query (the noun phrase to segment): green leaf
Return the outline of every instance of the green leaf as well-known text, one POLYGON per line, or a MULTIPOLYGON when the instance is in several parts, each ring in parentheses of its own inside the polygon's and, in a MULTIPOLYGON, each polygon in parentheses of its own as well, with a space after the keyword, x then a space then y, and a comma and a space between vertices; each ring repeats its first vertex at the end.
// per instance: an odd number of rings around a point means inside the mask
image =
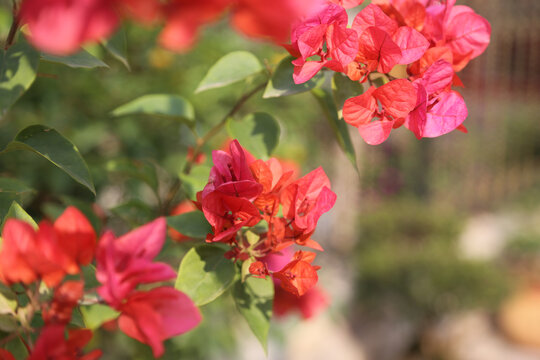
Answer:
POLYGON ((17 320, 14 315, 8 314, 0 314, 0 331, 5 332, 11 332, 15 331, 18 327, 19 326, 17 320))
POLYGON ((241 80, 258 73, 262 71, 263 67, 257 58, 252 53, 245 51, 236 51, 228 54, 219 59, 209 70, 194 92, 196 93, 215 88, 223 87, 241 80))
POLYGON ((293 80, 294 65, 291 62, 295 59, 289 55, 279 63, 266 87, 263 98, 269 98, 286 96, 306 92, 319 86, 325 81, 321 71, 310 80, 302 84, 295 84, 293 80))
POLYGON ((0 229, 3 229, 3 227, 7 219, 10 218, 18 219, 26 222, 30 224, 33 228, 37 230, 38 226, 36 222, 33 219, 17 202, 13 201, 0 227, 0 229))
POLYGON ((16 44, 12 46, 6 51, 0 48, 0 118, 4 116, 7 111, 18 99, 24 92, 28 90, 36 78, 39 61, 39 54, 34 48, 24 41, 20 39, 16 44))
POLYGON ((24 129, 18 133, 13 141, 9 143, 5 149, 0 154, 15 150, 26 150, 31 151, 43 157, 48 160, 68 174, 75 180, 86 187, 95 195, 95 190, 93 182, 87 166, 75 145, 71 143, 68 139, 64 137, 55 130, 41 125, 33 125, 24 129))
POLYGON ((181 96, 168 94, 153 94, 142 96, 119 107, 112 111, 112 115, 117 117, 134 114, 144 114, 171 117, 184 119, 193 122, 195 118, 195 113, 193 107, 190 102, 189 102, 181 96))
POLYGON ((138 179, 146 184, 155 192, 157 192, 159 184, 157 172, 155 165, 149 160, 120 159, 119 159, 107 161, 106 167, 107 171, 117 173, 132 178, 138 179))
POLYGON ((235 275, 234 263, 230 260, 224 257, 226 250, 217 246, 207 245, 202 245, 189 250, 182 260, 178 272, 175 288, 186 293, 194 302, 198 306, 206 304, 214 300, 222 294, 233 282, 235 275))
POLYGON ((36 191, 29 187, 18 179, 2 177, 0 177, 0 192, 14 192, 20 195, 28 194, 36 191))
POLYGON ((355 169, 358 171, 355 150, 351 140, 347 124, 345 122, 339 115, 330 90, 327 88, 320 88, 311 90, 312 93, 319 103, 335 135, 336 139, 342 150, 343 150, 355 169))
POLYGON ((10 178, 0 178, 0 219, 4 219, 14 201, 21 203, 29 197, 32 193, 36 192, 25 184, 16 179, 10 178))
POLYGON ((120 313, 116 311, 110 307, 102 304, 96 304, 88 306, 81 306, 80 308, 83 318, 85 324, 88 329, 94 330, 100 327, 104 323, 110 320, 114 319, 118 317, 120 313))
POLYGON ((154 210, 147 203, 142 201, 138 199, 132 199, 124 203, 119 205, 111 209, 111 212, 118 216, 124 220, 129 223, 130 227, 137 227, 152 220, 155 216, 154 210))
POLYGON ((191 171, 188 175, 180 172, 179 177, 181 179, 183 188, 190 199, 195 199, 197 192, 203 189, 206 184, 208 183, 208 179, 210 171, 210 167, 205 165, 199 165, 193 167, 191 171))
POLYGON ((11 204, 15 201, 19 201, 22 199, 21 198, 17 193, 13 192, 0 192, 0 219, 4 219, 8 212, 11 206, 11 204))
POLYGON ((269 114, 258 112, 245 116, 240 122, 230 118, 226 126, 231 137, 237 139, 243 147, 244 147, 257 158, 267 159, 272 153, 278 145, 280 133, 280 126, 277 120, 269 114))
POLYGON ((356 81, 351 80, 345 75, 341 73, 336 72, 332 78, 332 88, 333 98, 338 110, 342 109, 345 101, 350 98, 356 96, 361 95, 364 91, 363 85, 356 81))
POLYGON ((207 234, 212 232, 212 228, 201 211, 193 211, 174 216, 167 217, 167 224, 179 232, 188 237, 198 239, 205 239, 207 234))
POLYGON ((129 70, 131 70, 127 57, 127 46, 126 35, 124 29, 120 27, 120 30, 116 32, 113 36, 106 40, 101 43, 105 48, 113 57, 119 61, 129 70))
POLYGON ((266 354, 267 351, 267 341, 272 311, 274 292, 274 284, 270 277, 263 279, 252 277, 248 277, 245 282, 239 281, 236 282, 233 289, 233 294, 237 308, 242 316, 245 318, 252 331, 263 347, 266 354))
POLYGON ((25 345, 23 341, 21 336, 17 336, 12 340, 5 344, 3 348, 4 349, 8 351, 13 355, 15 359, 25 359, 29 356, 28 349, 25 345))
POLYGON ((7 286, 3 284, 0 284, 0 314, 14 314, 17 307, 17 297, 15 293, 7 286))
POLYGON ((73 55, 65 56, 58 56, 45 53, 41 53, 41 58, 45 61, 63 64, 72 68, 89 68, 104 67, 108 68, 109 66, 100 59, 91 54, 85 50, 81 50, 73 55))

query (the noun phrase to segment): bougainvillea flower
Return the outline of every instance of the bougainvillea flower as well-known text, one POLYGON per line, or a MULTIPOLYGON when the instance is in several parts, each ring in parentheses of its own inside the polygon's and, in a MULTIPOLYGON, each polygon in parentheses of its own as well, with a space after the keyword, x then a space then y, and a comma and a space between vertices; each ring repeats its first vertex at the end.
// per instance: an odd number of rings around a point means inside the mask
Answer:
POLYGON ((91 360, 98 359, 102 354, 101 350, 94 350, 87 354, 83 354, 82 349, 92 339, 92 332, 88 329, 82 329, 68 330, 68 338, 65 337, 65 326, 58 324, 47 325, 43 328, 32 352, 27 360, 65 359, 74 360, 91 360))
POLYGON ((455 71, 459 71, 464 68, 469 61, 475 58, 485 51, 490 41, 491 31, 491 26, 487 20, 473 11, 470 7, 464 6, 454 6, 456 0, 451 0, 444 4, 431 2, 426 6, 426 14, 425 25, 422 32, 432 43, 438 46, 447 46, 452 52, 453 56, 453 60, 452 64, 455 71))
POLYGON ((330 2, 334 3, 341 6, 346 9, 349 9, 357 6, 362 4, 364 0, 330 0, 330 2))
POLYGON ((392 35, 398 28, 398 23, 394 20, 389 17, 376 5, 370 4, 359 12, 355 17, 353 21, 352 28, 360 35, 370 27, 374 27, 383 31, 390 35, 392 35))
POLYGON ((327 4, 322 10, 312 17, 298 24, 293 28, 291 38, 291 44, 287 48, 292 55, 298 58, 292 62, 295 67, 293 75, 293 79, 296 84, 300 84, 305 82, 312 78, 319 70, 326 66, 332 68, 336 67, 340 69, 346 68, 349 63, 353 61, 356 55, 358 47, 358 36, 357 31, 347 28, 347 13, 343 7, 333 4, 327 4), (316 61, 307 60, 313 56, 317 56, 321 59, 316 61))
POLYGON ((270 2, 257 0, 238 0, 233 2, 231 13, 231 22, 234 27, 246 35, 258 38, 267 38, 277 43, 281 43, 287 41, 292 24, 304 17, 309 15, 315 9, 319 7, 324 2, 319 0, 275 0, 270 2))
POLYGON ((403 79, 396 79, 376 89, 372 86, 368 91, 361 95, 346 100, 343 109, 344 120, 348 123, 358 128, 361 136, 369 145, 376 145, 385 141, 393 128, 401 126, 403 122, 410 112, 415 109, 415 105, 417 101, 417 91, 414 85, 410 81, 403 79), (381 106, 379 110, 378 102, 381 106))
POLYGON ((4 349, 0 349, 0 360, 16 360, 14 356, 8 351, 4 349))
MULTIPOLYGON (((171 216, 180 215, 189 212, 196 211, 197 207, 193 203, 192 201, 186 200, 177 205, 171 212, 171 216)), ((168 228, 168 233, 171 238, 172 239, 177 242, 181 242, 186 241, 191 239, 189 237, 179 232, 171 227, 168 228)))
MULTIPOLYGON (((486 19, 476 13, 470 8, 466 6, 455 6, 450 13, 446 21, 445 30, 445 37, 446 45, 452 50, 455 59, 453 65, 456 66, 460 59, 464 59, 471 60, 483 53, 489 44, 491 33, 491 25, 486 19)), ((458 71, 466 65, 459 64, 460 69, 458 71)))
POLYGON ((428 137, 435 137, 443 135, 460 127, 468 114, 466 105, 460 94, 450 89, 454 76, 454 73, 451 64, 443 60, 438 60, 423 74, 422 78, 417 79, 413 83, 417 90, 417 97, 415 109, 410 113, 404 125, 413 132, 417 138, 428 137))
POLYGON ((150 24, 156 21, 161 17, 162 13, 162 3, 158 0, 113 0, 110 2, 116 2, 116 7, 121 14, 134 19, 145 24, 150 24))
POLYGON ((58 243, 62 250, 78 265, 88 265, 93 259, 96 246, 96 234, 89 221, 79 210, 70 205, 54 223, 54 229, 58 237, 58 243))
POLYGON ((376 70, 382 73, 389 73, 395 65, 401 64, 406 65, 420 59, 429 46, 429 43, 422 34, 413 28, 408 26, 403 26, 399 27, 398 22, 384 13, 379 6, 371 4, 357 14, 353 22, 352 28, 359 34, 359 46, 357 55, 354 62, 344 71, 352 80, 358 80, 365 81, 367 75, 371 72, 376 70))
POLYGON ((420 59, 424 54, 430 45, 429 41, 419 32, 411 27, 403 26, 396 30, 392 38, 395 43, 401 50, 401 57, 398 63, 405 65, 410 64, 420 59))
POLYGON ((121 313, 118 319, 119 328, 129 336, 152 347, 154 357, 160 357, 164 352, 163 341, 167 339, 184 333, 196 327, 201 321, 201 316, 199 310, 188 296, 181 292, 171 287, 158 287, 145 292, 139 291, 132 293, 119 308, 121 313))
POLYGON ((259 38, 269 39, 275 42, 281 42, 285 41, 292 24, 311 13, 315 9, 319 7, 322 1, 316 0, 275 0, 271 2, 252 0, 206 0, 202 1, 182 0, 171 0, 165 7, 166 25, 160 36, 160 40, 163 46, 176 51, 185 51, 192 47, 195 41, 200 27, 218 18, 226 9, 230 10, 232 26, 247 36, 259 38))
POLYGON ((232 238, 238 230, 245 226, 254 226, 261 220, 261 216, 257 208, 249 201, 243 198, 225 195, 216 191, 203 198, 201 203, 203 212, 206 218, 212 227, 214 233, 209 236, 207 240, 215 242, 222 241, 226 241, 232 238))
MULTIPOLYGON (((315 315, 326 308, 329 303, 328 296, 319 288, 315 286, 310 289, 303 295, 299 297, 287 291, 280 286, 281 280, 274 278, 275 289, 274 293, 273 312, 276 316, 280 317, 294 311, 298 311, 302 314, 303 318, 307 319, 315 315)), ((293 258, 293 253, 290 247, 279 252, 271 253, 259 261, 264 264, 266 271, 277 272, 286 266, 293 258)))
POLYGON ((164 11, 166 19, 166 24, 160 35, 160 41, 161 45, 168 49, 175 51, 184 51, 188 50, 192 47, 196 40, 199 29, 201 26, 217 19, 229 4, 231 0, 206 0, 202 1, 182 0, 172 0, 165 5, 164 11))
POLYGON ((98 288, 98 292, 111 306, 118 306, 138 284, 145 284, 169 280, 176 277, 175 271, 167 264, 153 261, 154 257, 158 254, 164 243, 166 236, 166 222, 164 218, 159 218, 116 239, 112 232, 108 231, 101 238, 98 246, 96 278, 103 285, 98 288))
POLYGON ((418 31, 423 30, 426 13, 426 1, 422 0, 372 0, 372 3, 379 7, 390 17, 395 20, 401 25, 411 27, 418 31))
POLYGON ((293 260, 280 270, 272 274, 272 276, 280 281, 280 286, 285 290, 299 297, 305 294, 310 289, 314 287, 318 280, 317 271, 319 267, 311 265, 311 263, 315 257, 315 253, 302 251, 297 251, 293 257, 293 260))
POLYGON ((333 206, 336 200, 336 194, 332 192, 330 182, 323 169, 319 167, 306 175, 287 186, 283 191, 281 195, 282 210, 285 218, 292 220, 294 227, 306 233, 310 233, 314 231, 319 218, 324 213, 330 210, 333 206))
POLYGON ((51 303, 46 305, 42 311, 43 320, 47 324, 51 323, 64 324, 68 324, 71 319, 73 308, 77 305, 79 300, 82 298, 84 290, 84 283, 81 281, 67 281, 55 289, 53 299, 51 303))
POLYGON ((299 311, 304 319, 308 319, 313 317, 329 306, 329 300, 327 294, 318 287, 316 286, 310 289, 302 296, 298 297, 285 290, 279 286, 275 286, 273 305, 273 315, 280 317, 285 316, 292 312, 299 311))
POLYGON ((272 158, 267 161, 257 160, 250 165, 250 168, 257 182, 261 184, 263 187, 262 193, 254 200, 254 205, 265 214, 275 216, 279 209, 279 197, 282 190, 288 183, 294 174, 294 170, 285 171, 280 161, 274 158, 272 158))
POLYGON ((229 153, 220 150, 212 152, 213 163, 214 165, 211 170, 208 183, 202 191, 202 197, 203 199, 209 194, 215 191, 225 195, 233 196, 253 200, 262 192, 262 185, 256 182, 250 170, 245 151, 238 142, 239 141, 235 140, 230 143, 229 153))
POLYGON ((118 25, 119 18, 113 7, 110 0, 79 0, 75 1, 63 0, 24 0, 21 5, 19 16, 21 23, 27 24, 30 34, 29 40, 37 47, 42 50, 53 54, 64 55, 77 51, 82 44, 91 41, 97 41, 110 35, 118 25))
POLYGON ((80 211, 73 207, 68 207, 52 225, 47 221, 40 222, 37 232, 29 225, 17 220, 8 220, 4 229, 4 246, 0 256, 3 260, 0 264, 0 273, 6 274, 5 279, 7 283, 22 282, 27 284, 42 278, 50 286, 57 285, 66 273, 73 274, 79 272, 79 265, 86 265, 92 260, 96 244, 96 235, 88 220, 80 211))

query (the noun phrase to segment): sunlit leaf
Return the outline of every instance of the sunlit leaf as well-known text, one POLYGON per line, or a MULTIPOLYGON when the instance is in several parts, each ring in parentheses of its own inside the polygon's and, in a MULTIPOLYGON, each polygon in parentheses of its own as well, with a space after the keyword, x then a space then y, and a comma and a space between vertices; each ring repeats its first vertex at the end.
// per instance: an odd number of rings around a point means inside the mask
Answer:
POLYGON ((27 222, 35 229, 39 228, 37 224, 33 219, 18 203, 14 201, 11 205, 6 215, 5 216, 1 226, 0 225, 0 229, 2 229, 7 219, 10 218, 21 220, 27 222))
POLYGON ((267 113, 254 113, 246 116, 239 121, 232 119, 229 120, 227 125, 228 131, 231 137, 238 140, 245 148, 257 158, 267 159, 272 153, 278 145, 280 133, 280 126, 277 120, 267 113))
POLYGON ((187 120, 191 122, 195 120, 195 115, 193 107, 189 101, 178 95, 164 94, 153 94, 149 95, 144 95, 121 106, 112 111, 112 115, 116 117, 134 114, 143 114, 163 116, 179 118, 187 120))
POLYGON ((34 48, 24 41, 20 40, 6 51, 0 47, 0 117, 4 116, 7 111, 32 84, 36 78, 39 61, 39 54, 34 48))
POLYGON ((236 51, 228 54, 219 59, 209 70, 195 91, 196 93, 215 88, 223 87, 241 80, 245 79, 262 71, 263 67, 257 58, 252 53, 245 51, 236 51))
POLYGON ((274 285, 271 278, 264 279, 249 277, 243 282, 239 280, 234 284, 233 295, 236 305, 240 313, 246 320, 249 326, 263 347, 265 352, 267 352, 267 341, 272 311, 274 292, 274 285))
POLYGON ((198 306, 206 304, 214 300, 222 294, 233 282, 235 275, 234 263, 230 260, 224 257, 226 250, 214 245, 202 245, 191 249, 183 258, 179 268, 175 288, 186 293, 198 306))
POLYGON ((89 306, 81 306, 80 309, 83 317, 84 323, 88 329, 94 330, 100 327, 104 323, 110 320, 112 320, 118 317, 120 313, 116 311, 110 307, 106 305, 100 304, 94 304, 89 306))

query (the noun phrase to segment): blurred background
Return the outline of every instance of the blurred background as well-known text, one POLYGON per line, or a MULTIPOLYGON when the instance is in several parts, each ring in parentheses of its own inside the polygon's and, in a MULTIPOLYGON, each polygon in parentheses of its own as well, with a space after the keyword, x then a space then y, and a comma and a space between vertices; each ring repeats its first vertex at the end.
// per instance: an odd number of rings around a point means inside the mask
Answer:
MULTIPOLYGON (((459 74, 466 87, 461 90, 470 111, 465 123, 470 133, 454 132, 439 138, 417 141, 412 133, 400 128, 382 146, 367 146, 351 128, 361 172, 357 174, 336 144, 329 126, 310 93, 266 101, 257 96, 246 104, 239 116, 255 111, 267 111, 278 118, 283 130, 277 156, 297 162, 304 173, 322 164, 339 198, 334 209, 322 218, 315 238, 326 250, 319 255, 321 286, 331 300, 331 307, 307 321, 296 315, 273 322, 268 358, 278 360, 328 359, 409 360, 415 359, 484 360, 540 360, 540 21, 540 2, 536 0, 470 0, 457 2, 470 6, 492 23, 492 41, 486 52, 459 74)), ((194 95, 194 89, 212 63, 232 50, 250 50, 272 67, 285 55, 285 50, 244 39, 223 22, 205 29, 195 50, 182 56, 154 47, 156 32, 130 25, 126 28, 130 71, 96 47, 88 50, 101 57, 110 67, 89 70, 68 68, 58 64, 42 63, 37 81, 0 122, 0 148, 4 147, 22 127, 38 123, 53 127, 75 143, 90 166, 98 194, 96 203, 119 233, 153 218, 156 198, 146 183, 126 175, 154 168, 162 192, 172 181, 172 174, 178 174, 194 141, 187 126, 169 119, 146 116, 111 117, 111 110, 139 96, 151 93, 181 94, 194 104, 200 134, 219 121, 251 84, 239 84, 194 95)), ((229 296, 202 308, 205 320, 195 331, 168 341, 168 359, 265 359, 262 349, 238 315, 229 296)), ((36 218, 54 215, 69 203, 79 206, 99 225, 99 220, 89 205, 95 200, 90 193, 43 159, 23 152, 0 157, 0 176, 20 178, 35 191, 28 194, 24 207, 36 218)), ((150 351, 125 335, 99 330, 91 345, 105 349, 104 359, 151 359, 150 351)), ((167 244, 166 257, 176 263, 192 244, 167 244)), ((5 38, 11 21, 8 6, 0 10, 0 37, 5 38)), ((208 159, 195 182, 203 185, 208 173, 208 159)), ((225 131, 206 150, 221 147, 227 136, 225 131)))

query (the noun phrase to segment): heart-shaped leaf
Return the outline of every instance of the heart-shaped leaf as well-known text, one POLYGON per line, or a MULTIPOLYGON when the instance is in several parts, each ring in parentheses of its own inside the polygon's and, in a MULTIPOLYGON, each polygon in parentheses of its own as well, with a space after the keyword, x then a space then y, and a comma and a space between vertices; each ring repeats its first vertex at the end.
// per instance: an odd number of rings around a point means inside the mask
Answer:
POLYGON ((206 304, 214 300, 222 294, 233 282, 235 275, 234 263, 230 260, 224 257, 226 250, 214 245, 202 245, 191 249, 183 258, 179 268, 175 288, 185 293, 199 306, 206 304))

